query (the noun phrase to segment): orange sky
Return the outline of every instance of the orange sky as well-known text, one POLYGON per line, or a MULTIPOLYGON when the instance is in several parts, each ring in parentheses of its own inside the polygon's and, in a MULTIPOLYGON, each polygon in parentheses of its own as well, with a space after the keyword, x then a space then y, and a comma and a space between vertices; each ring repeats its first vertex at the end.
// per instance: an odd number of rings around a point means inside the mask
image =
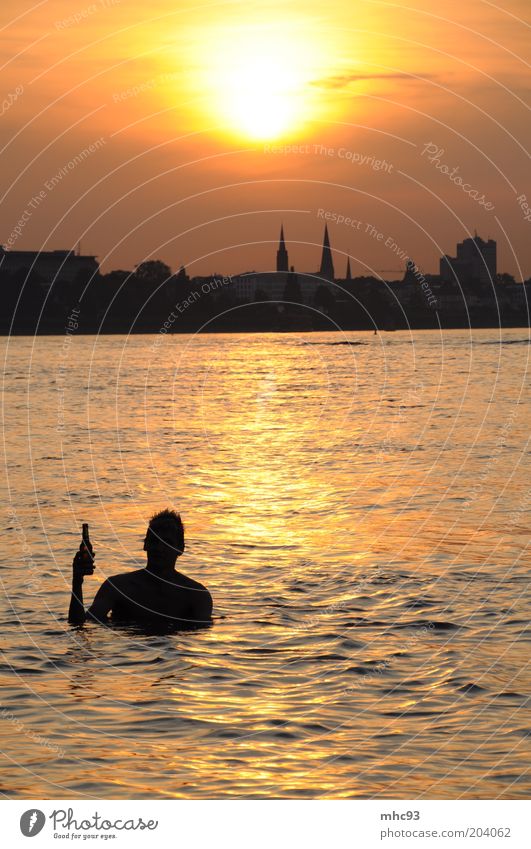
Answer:
POLYGON ((507 0, 504 7, 478 0, 417 1, 415 5, 367 1, 176 3, 165 0, 40 0, 2 0, 0 54, 4 99, 1 109, 2 191, 0 239, 4 244, 25 212, 22 234, 10 243, 12 249, 70 248, 81 239, 84 251, 97 254, 105 270, 131 267, 147 258, 161 258, 175 268, 184 262, 192 275, 273 268, 280 219, 284 220, 290 260, 300 270, 316 270, 325 215, 351 218, 355 224, 329 223, 338 274, 343 272, 347 252, 356 274, 404 266, 386 243, 390 240, 428 272, 437 272, 440 253, 454 253, 455 242, 474 232, 498 240, 499 269, 524 277, 531 276, 531 220, 526 221, 523 193, 531 206, 531 188, 528 144, 529 60, 529 0, 507 0))

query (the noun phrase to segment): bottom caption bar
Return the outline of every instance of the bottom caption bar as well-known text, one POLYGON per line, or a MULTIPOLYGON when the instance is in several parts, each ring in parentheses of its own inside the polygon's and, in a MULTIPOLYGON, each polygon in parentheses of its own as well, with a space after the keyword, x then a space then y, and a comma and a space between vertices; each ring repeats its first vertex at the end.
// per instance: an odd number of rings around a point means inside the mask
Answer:
POLYGON ((481 800, 441 801, 366 800, 280 801, 207 800, 191 801, 169 799, 164 801, 136 800, 61 800, 3 801, 3 846, 28 846, 28 839, 36 838, 35 847, 57 846, 66 842, 81 844, 104 843, 122 847, 157 846, 209 847, 214 843, 232 848, 280 849, 302 846, 307 849, 335 846, 348 848, 385 846, 438 847, 482 846, 527 849, 531 846, 527 827, 530 820, 530 801, 481 800))

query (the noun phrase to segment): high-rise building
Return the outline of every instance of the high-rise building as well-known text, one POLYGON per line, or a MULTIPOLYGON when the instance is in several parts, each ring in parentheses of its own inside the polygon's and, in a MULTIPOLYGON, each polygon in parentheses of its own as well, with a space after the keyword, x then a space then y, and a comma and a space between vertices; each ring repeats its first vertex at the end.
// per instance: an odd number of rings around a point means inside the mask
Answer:
POLYGON ((473 238, 469 238, 457 244, 456 257, 444 255, 440 261, 440 275, 443 280, 449 282, 455 281, 456 276, 460 282, 462 277, 478 280, 484 284, 489 285, 495 282, 497 271, 497 246, 495 240, 485 241, 476 234, 473 238))
POLYGON ((466 263, 472 268, 473 276, 485 283, 490 283, 495 281, 497 272, 497 266, 496 241, 490 239, 486 242, 480 237, 475 234, 474 238, 465 239, 462 243, 457 243, 457 260, 466 263))

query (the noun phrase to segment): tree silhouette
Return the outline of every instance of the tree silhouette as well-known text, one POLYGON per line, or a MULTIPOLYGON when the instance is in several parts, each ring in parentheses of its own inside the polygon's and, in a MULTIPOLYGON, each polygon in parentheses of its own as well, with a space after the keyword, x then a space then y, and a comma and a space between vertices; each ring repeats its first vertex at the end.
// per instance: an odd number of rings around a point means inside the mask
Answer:
POLYGON ((169 279, 172 274, 171 268, 166 264, 159 260, 150 260, 140 263, 135 270, 135 276, 138 281, 153 286, 157 286, 169 279))

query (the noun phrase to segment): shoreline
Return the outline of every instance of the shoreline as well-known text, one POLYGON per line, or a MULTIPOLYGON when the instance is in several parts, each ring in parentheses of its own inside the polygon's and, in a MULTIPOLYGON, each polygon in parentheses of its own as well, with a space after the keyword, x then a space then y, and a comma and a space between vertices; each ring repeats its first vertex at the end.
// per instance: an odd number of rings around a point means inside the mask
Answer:
MULTIPOLYGON (((276 334, 281 335, 297 333, 319 334, 326 333, 365 333, 373 336, 376 329, 376 335, 416 331, 431 332, 495 330, 518 330, 527 331, 531 330, 531 325, 494 324, 466 325, 455 324, 450 326, 417 326, 413 325, 391 329, 387 328, 348 327, 342 328, 335 327, 327 328, 294 327, 266 329, 262 328, 222 329, 203 329, 196 330, 189 328, 165 333, 161 333, 159 329, 135 330, 118 329, 114 330, 100 330, 96 329, 76 331, 75 336, 171 336, 194 335, 239 335, 243 334, 266 335, 276 334)), ((0 329, 0 337, 6 338, 17 337, 32 338, 36 336, 46 336, 62 338, 66 331, 58 329, 32 331, 28 330, 16 330, 12 331, 0 329)))

